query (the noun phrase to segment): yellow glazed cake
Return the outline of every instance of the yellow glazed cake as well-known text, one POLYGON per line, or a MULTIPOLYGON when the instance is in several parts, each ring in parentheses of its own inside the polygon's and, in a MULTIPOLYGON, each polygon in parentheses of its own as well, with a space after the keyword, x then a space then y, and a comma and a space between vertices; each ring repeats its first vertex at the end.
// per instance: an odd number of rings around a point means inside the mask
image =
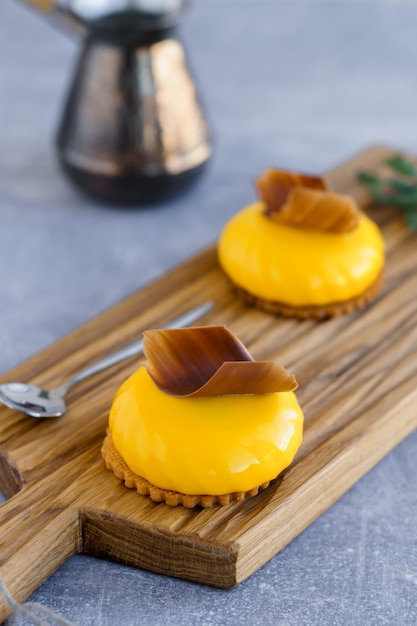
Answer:
POLYGON ((377 225, 359 210, 352 198, 330 192, 322 178, 269 169, 257 182, 260 200, 237 213, 225 226, 220 237, 218 247, 220 264, 241 297, 248 303, 272 312, 289 316, 322 318, 350 312, 365 305, 375 298, 381 288, 384 263, 384 240, 377 225))
POLYGON ((255 495, 290 465, 302 440, 303 415, 294 393, 297 384, 294 377, 274 362, 255 362, 239 340, 224 326, 211 326, 165 331, 147 331, 144 335, 145 354, 148 360, 121 387, 116 395, 110 412, 108 433, 102 451, 107 466, 128 486, 158 502, 163 501, 171 505, 181 504, 188 507, 228 503, 255 495))

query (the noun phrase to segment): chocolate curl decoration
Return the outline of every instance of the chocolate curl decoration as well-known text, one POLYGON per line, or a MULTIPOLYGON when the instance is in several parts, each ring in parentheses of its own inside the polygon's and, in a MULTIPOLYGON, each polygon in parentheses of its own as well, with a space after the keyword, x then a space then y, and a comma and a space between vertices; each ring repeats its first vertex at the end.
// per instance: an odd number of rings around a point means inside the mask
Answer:
POLYGON ((327 190, 327 182, 321 177, 306 175, 272 168, 268 168, 264 173, 262 177, 258 178, 255 182, 261 200, 266 206, 265 214, 268 216, 279 212, 287 200, 294 188, 301 187, 312 189, 327 190))
POLYGON ((171 330, 149 330, 144 333, 144 353, 148 360, 147 369, 150 376, 159 389, 168 394, 182 398, 216 396, 238 394, 267 394, 277 392, 292 391, 298 387, 295 378, 282 367, 272 362, 254 361, 242 343, 224 326, 206 326, 171 330))
POLYGON ((261 201, 266 205, 265 215, 274 221, 296 227, 313 229, 336 233, 350 232, 356 228, 359 220, 360 212, 354 200, 347 196, 331 192, 327 188, 324 179, 279 170, 267 169, 263 177, 256 181, 261 201))
POLYGON ((288 202, 284 204, 277 218, 280 222, 295 226, 320 230, 336 233, 350 232, 356 228, 359 220, 359 211, 353 199, 348 196, 329 192, 301 188, 297 188, 292 191, 288 202))

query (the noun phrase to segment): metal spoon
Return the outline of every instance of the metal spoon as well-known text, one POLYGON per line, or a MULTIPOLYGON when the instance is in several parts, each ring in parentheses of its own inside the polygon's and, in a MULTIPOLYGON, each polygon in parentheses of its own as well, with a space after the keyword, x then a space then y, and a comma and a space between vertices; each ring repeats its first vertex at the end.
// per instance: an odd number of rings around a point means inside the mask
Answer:
MULTIPOLYGON (((53 418, 62 416, 65 412, 67 407, 64 398, 70 388, 79 382, 127 358, 143 351, 143 341, 139 340, 106 357, 83 370, 58 387, 51 389, 46 389, 36 386, 18 382, 11 382, 0 385, 0 402, 10 408, 36 418, 53 418)), ((208 312, 212 307, 212 302, 207 302, 174 319, 162 328, 171 329, 184 327, 194 322, 208 312)))

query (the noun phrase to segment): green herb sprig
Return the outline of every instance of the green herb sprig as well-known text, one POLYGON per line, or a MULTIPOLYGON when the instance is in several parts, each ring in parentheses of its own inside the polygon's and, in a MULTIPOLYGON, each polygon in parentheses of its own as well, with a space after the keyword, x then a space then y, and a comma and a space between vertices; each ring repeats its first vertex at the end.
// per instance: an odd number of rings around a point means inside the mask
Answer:
POLYGON ((358 172, 357 177, 358 181, 366 187, 368 193, 376 204, 384 206, 388 205, 397 206, 403 210, 408 227, 411 232, 417 232, 417 168, 405 158, 400 155, 396 155, 388 159, 385 163, 394 173, 399 174, 402 178, 392 177, 382 178, 372 173, 364 171, 358 172))

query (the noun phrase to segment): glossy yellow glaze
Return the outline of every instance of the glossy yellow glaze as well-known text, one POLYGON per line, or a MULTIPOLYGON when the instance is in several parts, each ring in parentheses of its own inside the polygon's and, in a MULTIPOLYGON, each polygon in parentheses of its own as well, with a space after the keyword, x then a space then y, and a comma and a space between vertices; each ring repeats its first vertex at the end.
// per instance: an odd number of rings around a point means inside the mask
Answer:
POLYGON ((247 207, 235 215, 225 226, 219 240, 219 258, 221 266, 234 283, 262 299, 281 302, 296 306, 311 305, 322 305, 350 300, 367 290, 381 273, 384 263, 384 242, 377 225, 366 216, 361 215, 358 227, 350 232, 338 234, 288 226, 273 221, 263 215, 264 207, 260 202, 247 207))
POLYGON ((142 476, 158 487, 190 494, 218 495, 239 491, 247 491, 274 478, 291 463, 302 440, 303 414, 293 392, 276 393, 264 395, 237 395, 196 398, 179 398, 168 395, 158 389, 149 376, 145 367, 141 367, 122 385, 115 397, 111 411, 109 423, 114 445, 132 471, 142 476))

